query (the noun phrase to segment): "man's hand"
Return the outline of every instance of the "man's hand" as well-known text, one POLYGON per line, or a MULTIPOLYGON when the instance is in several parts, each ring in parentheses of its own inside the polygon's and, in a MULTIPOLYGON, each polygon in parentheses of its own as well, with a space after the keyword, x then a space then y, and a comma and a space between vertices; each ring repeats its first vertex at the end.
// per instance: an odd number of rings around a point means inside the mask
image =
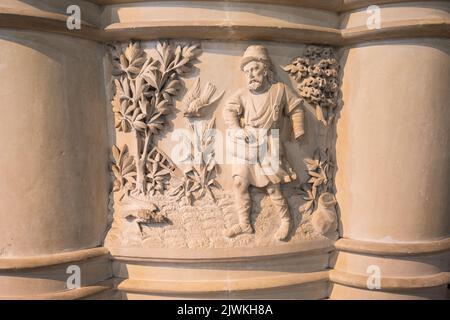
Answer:
POLYGON ((243 140, 248 143, 251 141, 253 141, 254 136, 246 130, 244 129, 238 129, 235 134, 235 138, 243 140))

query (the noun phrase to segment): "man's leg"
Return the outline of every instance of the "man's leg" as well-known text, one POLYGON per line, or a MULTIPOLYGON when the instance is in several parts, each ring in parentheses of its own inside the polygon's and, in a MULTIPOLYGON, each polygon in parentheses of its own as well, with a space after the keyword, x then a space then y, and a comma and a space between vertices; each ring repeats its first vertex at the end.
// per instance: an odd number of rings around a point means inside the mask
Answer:
POLYGON ((243 233, 253 233, 253 229, 250 223, 251 201, 249 190, 249 184, 246 180, 239 176, 235 176, 233 180, 233 187, 238 215, 239 220, 238 224, 234 225, 225 231, 225 235, 228 237, 233 237, 243 233))
POLYGON ((267 186, 267 190, 273 206, 275 212, 279 215, 281 219, 281 223, 279 228, 275 235, 278 240, 284 240, 288 237, 290 229, 291 217, 289 211, 288 203, 282 193, 281 189, 280 184, 271 184, 267 186))

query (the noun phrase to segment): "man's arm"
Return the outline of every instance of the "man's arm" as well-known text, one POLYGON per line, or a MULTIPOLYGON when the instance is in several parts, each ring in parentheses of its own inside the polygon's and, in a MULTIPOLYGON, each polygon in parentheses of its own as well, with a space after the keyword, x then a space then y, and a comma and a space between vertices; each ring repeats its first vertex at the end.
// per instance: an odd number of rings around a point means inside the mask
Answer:
POLYGON ((291 117, 293 131, 295 139, 298 140, 304 135, 304 113, 303 109, 299 106, 296 106, 291 112, 291 117))
POLYGON ((286 113, 290 118, 294 136, 295 139, 298 140, 304 135, 304 119, 303 100, 296 95, 289 87, 285 86, 286 104, 286 113))
POLYGON ((240 117, 242 112, 242 108, 240 98, 241 97, 237 94, 231 98, 226 104, 224 108, 223 114, 225 122, 228 128, 236 129, 240 128, 240 117))

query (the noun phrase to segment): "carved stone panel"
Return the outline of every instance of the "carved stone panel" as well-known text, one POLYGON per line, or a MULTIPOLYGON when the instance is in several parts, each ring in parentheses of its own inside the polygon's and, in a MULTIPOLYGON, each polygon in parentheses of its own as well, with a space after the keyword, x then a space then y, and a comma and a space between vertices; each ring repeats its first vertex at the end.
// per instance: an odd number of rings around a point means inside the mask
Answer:
POLYGON ((111 226, 105 241, 109 247, 175 248, 199 248, 268 247, 313 240, 337 238, 338 219, 334 185, 335 163, 334 159, 335 121, 338 108, 339 80, 339 67, 334 48, 300 45, 283 47, 265 43, 231 44, 211 42, 191 43, 180 41, 140 43, 136 42, 111 44, 110 51, 112 95, 111 103, 115 121, 115 132, 111 155, 112 190, 110 209, 111 226))

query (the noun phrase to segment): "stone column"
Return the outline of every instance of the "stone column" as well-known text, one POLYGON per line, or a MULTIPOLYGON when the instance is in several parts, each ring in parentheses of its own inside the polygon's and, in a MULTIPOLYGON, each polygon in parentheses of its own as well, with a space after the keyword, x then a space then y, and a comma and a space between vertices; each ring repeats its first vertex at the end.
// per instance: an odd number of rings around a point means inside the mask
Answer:
POLYGON ((0 144, 2 148, 0 163, 2 173, 0 183, 0 298, 17 297, 27 297, 66 298, 57 293, 66 289, 67 267, 72 264, 81 267, 81 290, 71 291, 69 297, 80 297, 97 290, 92 284, 109 277, 107 251, 101 247, 106 226, 109 181, 108 164, 108 148, 101 60, 103 46, 94 42, 61 35, 37 32, 5 30, 0 31, 0 101, 2 113, 2 124, 0 128, 0 144))
MULTIPOLYGON (((336 242, 337 253, 334 269, 329 276, 334 285, 330 298, 337 299, 357 298, 364 299, 445 298, 449 280, 450 262, 448 253, 450 228, 449 200, 450 176, 450 129, 448 125, 450 93, 450 42, 446 39, 413 39, 365 42, 342 48, 342 62, 344 66, 342 92, 343 106, 337 128, 337 194, 342 220, 341 239, 336 242), (376 275, 381 275, 380 287, 376 287, 376 275)), ((434 14, 439 14, 441 8, 437 5, 426 9, 386 7, 380 13, 389 21, 396 12, 399 20, 409 11, 413 15, 428 15, 434 9, 434 14)), ((351 27, 363 22, 362 17, 349 15, 348 20, 351 27)))

